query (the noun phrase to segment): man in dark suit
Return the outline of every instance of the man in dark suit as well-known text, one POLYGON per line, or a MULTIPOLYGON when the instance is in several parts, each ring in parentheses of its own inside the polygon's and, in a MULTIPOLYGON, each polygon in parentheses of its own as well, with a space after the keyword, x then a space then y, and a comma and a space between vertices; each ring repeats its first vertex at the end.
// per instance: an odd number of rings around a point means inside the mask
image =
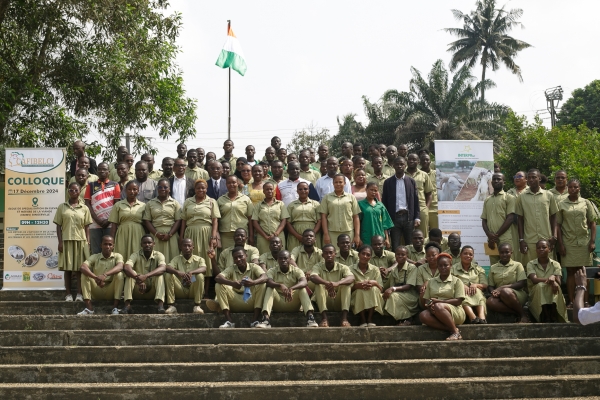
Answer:
MULTIPOLYGON (((85 148, 86 146, 84 142, 78 140, 73 143, 73 150, 75 157, 71 162, 69 171, 71 176, 75 176, 75 172, 78 168, 78 159, 83 156, 85 156, 85 148)), ((92 158, 88 157, 90 164, 88 171, 91 174, 97 175, 97 166, 96 161, 92 158)))
POLYGON ((210 179, 208 181, 207 196, 216 200, 221 196, 227 193, 226 180, 222 178, 222 166, 220 162, 214 161, 210 161, 206 166, 208 171, 210 175, 210 179))
POLYGON ((405 157, 396 157, 393 163, 395 174, 384 181, 383 188, 382 201, 388 212, 392 218, 394 225, 391 231, 392 243, 392 250, 396 249, 400 245, 401 238, 404 238, 404 244, 408 245, 411 241, 412 230, 420 225, 420 212, 417 188, 416 183, 413 179, 405 174, 407 163, 405 157))
POLYGON ((169 179, 170 190, 171 196, 183 206, 184 200, 195 195, 195 181, 192 179, 185 176, 185 171, 187 164, 185 160, 178 158, 175 160, 173 169, 174 173, 169 179))

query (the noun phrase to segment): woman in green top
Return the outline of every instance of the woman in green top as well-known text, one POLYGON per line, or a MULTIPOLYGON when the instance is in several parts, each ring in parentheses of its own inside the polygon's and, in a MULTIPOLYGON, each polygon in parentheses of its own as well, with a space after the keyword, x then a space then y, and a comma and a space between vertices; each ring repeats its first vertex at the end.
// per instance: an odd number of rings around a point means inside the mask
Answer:
MULTIPOLYGON (((575 290, 575 271, 582 270, 585 274, 585 267, 592 266, 592 255, 595 249, 596 228, 594 207, 589 200, 580 197, 580 182, 576 179, 572 179, 567 183, 568 197, 558 203, 557 226, 558 251, 561 256, 561 264, 567 268, 567 287, 570 306, 573 302, 575 290)), ((584 306, 589 308, 589 303, 584 306)))
MULTIPOLYGON (((204 180, 200 179, 195 182, 195 196, 186 199, 180 211, 181 224, 180 231, 180 237, 182 241, 185 237, 191 239, 194 245, 193 250, 193 254, 201 257, 205 260, 210 260, 213 249, 216 249, 220 240, 218 220, 221 216, 219 208, 215 200, 207 196, 208 183, 204 180)), ((204 295, 207 296, 212 274, 212 266, 210 261, 206 264, 207 268, 204 279, 205 285, 204 295)))
POLYGON ((274 198, 274 185, 270 182, 263 184, 263 191, 266 199, 254 206, 252 218, 253 227, 257 234, 257 246, 260 255, 269 252, 269 246, 271 238, 275 236, 279 237, 282 243, 282 248, 285 248, 285 236, 283 232, 288 216, 287 208, 283 202, 274 198))
POLYGON ((124 259, 128 259, 132 254, 139 252, 142 236, 146 233, 142 224, 143 216, 146 205, 137 199, 139 188, 137 182, 133 181, 129 181, 126 185, 126 199, 125 199, 114 204, 108 221, 112 223, 111 230, 111 236, 115 237, 115 252, 121 254, 124 259))
POLYGON ((471 324, 487 324, 486 315, 486 299, 483 292, 487 290, 488 282, 486 275, 485 270, 473 261, 474 257, 474 248, 466 244, 460 251, 460 262, 453 264, 451 273, 462 281, 464 287, 465 297, 463 301, 462 306, 471 324))
POLYGON ((560 263, 549 258, 550 249, 548 241, 543 239, 536 242, 536 251, 538 258, 528 262, 526 271, 528 279, 529 303, 529 310, 534 317, 539 322, 550 322, 548 323, 560 322, 567 323, 568 319, 564 297, 561 290, 561 281, 562 273, 560 263))
POLYGON ((362 243, 371 245, 371 237, 378 235, 385 237, 385 248, 390 248, 390 242, 388 230, 394 226, 393 222, 387 210, 379 198, 378 184, 371 182, 366 184, 366 198, 357 202, 361 211, 359 215, 360 223, 360 236, 362 243))
POLYGON ((168 178, 161 178, 157 184, 157 197, 147 202, 143 216, 143 220, 144 226, 148 232, 154 235, 155 239, 155 245, 154 250, 162 253, 167 263, 179 254, 179 231, 181 223, 180 210, 181 206, 177 201, 170 196, 170 187, 168 178))
POLYGON ((361 323, 360 327, 372 327, 376 326, 372 321, 374 310, 383 315, 383 299, 381 294, 383 290, 382 282, 379 268, 369 263, 373 253, 371 246, 367 245, 362 245, 359 249, 359 261, 350 268, 355 278, 352 288, 351 301, 352 313, 360 315, 361 323))
POLYGON ((53 222, 57 225, 57 230, 59 261, 59 270, 64 271, 64 276, 66 291, 66 301, 73 301, 71 290, 71 284, 72 272, 75 272, 76 278, 78 283, 77 290, 77 301, 83 301, 81 287, 81 277, 80 266, 90 257, 89 246, 89 226, 92 222, 89 209, 79 199, 81 187, 78 183, 74 182, 68 185, 68 192, 69 198, 67 202, 61 204, 58 208, 53 222))
POLYGON ((435 329, 444 330, 452 333, 446 340, 461 340, 462 337, 457 326, 462 324, 466 318, 464 310, 461 306, 465 297, 463 284, 458 278, 451 275, 451 264, 452 256, 446 253, 440 253, 437 257, 437 267, 439 270, 439 275, 430 279, 424 292, 420 296, 420 301, 421 305, 425 310, 420 313, 420 319, 423 324, 435 329))
POLYGON ((288 204, 287 208, 289 217, 286 223, 288 232, 287 245, 287 249, 291 252, 295 248, 302 244, 303 232, 308 229, 314 230, 315 235, 315 246, 321 248, 321 220, 319 210, 319 202, 308 198, 309 192, 309 183, 304 182, 300 182, 297 186, 298 199, 288 204))
POLYGON ((388 275, 388 279, 385 285, 386 289, 382 296, 385 301, 385 311, 391 315, 395 320, 399 321, 398 326, 407 326, 412 324, 411 320, 413 316, 419 312, 419 296, 416 287, 416 282, 417 268, 412 264, 408 263, 408 249, 404 246, 398 246, 395 251, 396 265, 388 275))

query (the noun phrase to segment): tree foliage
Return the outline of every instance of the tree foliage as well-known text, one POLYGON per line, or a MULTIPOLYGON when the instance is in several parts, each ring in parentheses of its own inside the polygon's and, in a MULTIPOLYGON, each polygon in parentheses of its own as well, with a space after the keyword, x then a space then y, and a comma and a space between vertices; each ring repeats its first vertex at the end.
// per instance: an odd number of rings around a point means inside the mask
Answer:
POLYGON ((163 140, 175 135, 179 141, 191 137, 195 134, 195 101, 186 97, 183 87, 181 73, 174 61, 179 48, 175 44, 181 25, 181 16, 177 14, 167 15, 168 1, 162 0, 0 0, 0 145, 32 147, 47 146, 68 146, 75 138, 92 137, 105 142, 104 155, 107 159, 114 158, 115 150, 126 133, 131 134, 135 152, 142 152, 151 147, 142 134, 147 129, 155 130, 163 140))
MULTIPOLYGON (((448 51, 453 53, 450 66, 453 71, 460 65, 467 65, 471 68, 480 60, 482 71, 481 83, 486 81, 486 69, 490 66, 494 72, 503 64, 522 81, 521 68, 513 61, 518 52, 532 45, 507 35, 514 27, 524 27, 518 20, 523 14, 523 9, 512 9, 507 12, 504 8, 496 9, 496 0, 477 0, 476 9, 467 14, 457 10, 452 10, 454 17, 459 21, 463 22, 463 28, 445 28, 444 30, 460 39, 449 44, 448 51)), ((485 87, 481 89, 481 100, 485 100, 485 87)))
POLYGON ((285 147, 288 153, 294 153, 298 154, 301 150, 313 147, 317 151, 318 146, 322 144, 329 145, 331 139, 328 128, 318 128, 313 123, 300 131, 294 132, 292 139, 285 147))
POLYGON ((584 88, 580 88, 573 91, 572 96, 564 104, 558 114, 558 120, 557 124, 562 126, 567 125, 578 126, 584 123, 591 128, 600 128, 600 80, 594 80, 584 88))

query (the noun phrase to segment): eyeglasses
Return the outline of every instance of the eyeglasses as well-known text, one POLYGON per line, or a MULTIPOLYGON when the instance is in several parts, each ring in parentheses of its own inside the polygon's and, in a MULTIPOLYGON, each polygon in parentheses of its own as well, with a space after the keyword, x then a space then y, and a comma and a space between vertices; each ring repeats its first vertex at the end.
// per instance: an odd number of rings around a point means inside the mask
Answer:
POLYGON ((79 192, 79 189, 68 189, 68 192, 79 192))

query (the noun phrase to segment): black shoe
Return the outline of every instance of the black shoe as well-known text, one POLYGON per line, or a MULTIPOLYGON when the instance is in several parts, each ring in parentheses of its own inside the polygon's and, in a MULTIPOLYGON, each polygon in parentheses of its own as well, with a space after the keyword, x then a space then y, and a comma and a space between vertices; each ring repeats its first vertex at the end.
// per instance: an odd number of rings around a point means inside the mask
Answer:
POLYGON ((159 305, 158 308, 158 314, 165 314, 165 310, 163 305, 159 305))
POLYGON ((124 308, 120 310, 120 314, 124 314, 122 315, 129 314, 133 314, 133 310, 132 310, 131 306, 127 307, 124 307, 124 308))
POLYGON ((485 319, 479 319, 478 325, 479 324, 487 324, 487 320, 485 319))

